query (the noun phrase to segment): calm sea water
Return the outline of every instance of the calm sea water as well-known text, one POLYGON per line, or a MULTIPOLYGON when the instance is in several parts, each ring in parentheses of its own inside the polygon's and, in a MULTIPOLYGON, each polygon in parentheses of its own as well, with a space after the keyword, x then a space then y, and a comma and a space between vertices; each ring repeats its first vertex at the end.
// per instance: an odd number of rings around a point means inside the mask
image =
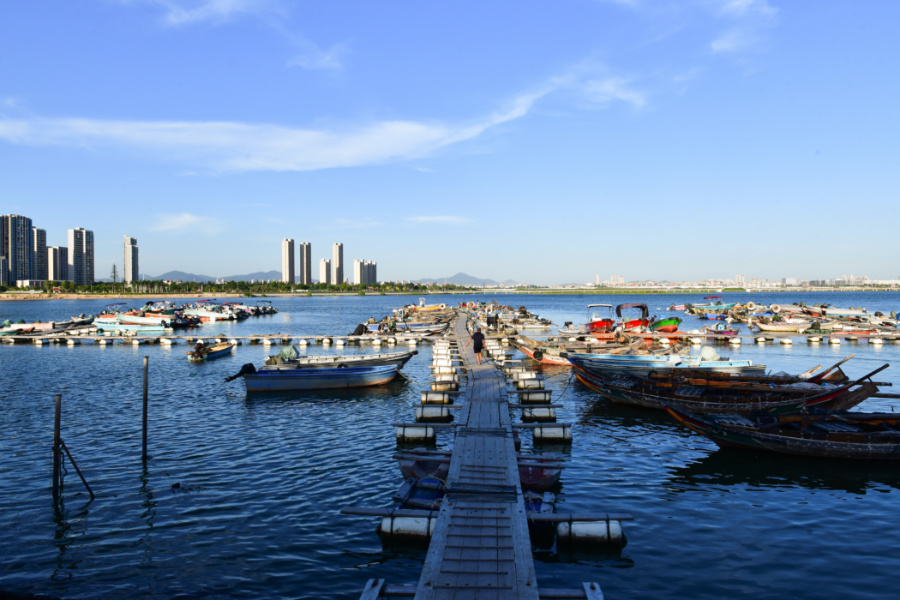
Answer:
MULTIPOLYGON (((410 380, 367 391, 248 398, 240 381, 223 382, 246 362, 261 363, 267 351, 261 346, 242 346, 231 356, 200 365, 185 361, 186 346, 0 346, 0 591, 50 594, 65 598, 356 598, 369 578, 415 584, 426 553, 422 549, 384 547, 375 533, 376 519, 338 514, 347 505, 387 506, 402 480, 394 460, 394 422, 413 420, 420 393, 430 382, 428 345, 403 370, 410 380), (98 497, 91 502, 70 464, 61 507, 55 508, 50 496, 54 394, 63 394, 62 436, 98 497), (150 363, 150 461, 141 462, 142 357, 150 363)), ((662 413, 610 404, 576 383, 565 368, 545 368, 562 420, 574 422, 574 443, 562 452, 568 465, 554 502, 561 512, 627 511, 636 518, 625 525, 629 543, 619 554, 568 554, 535 548, 539 585, 546 587, 575 587, 582 581, 599 581, 607 598, 881 598, 893 596, 900 564, 900 533, 894 523, 900 499, 900 466, 796 459, 724 450, 676 425, 662 413)), ((273 298, 281 313, 236 323, 202 326, 203 335, 298 334, 346 334, 369 316, 380 317, 414 297, 273 298)), ((746 344, 720 353, 764 363, 772 370, 797 372, 856 353, 844 370, 856 376, 900 359, 900 345, 808 345, 799 340, 792 346, 746 344)), ((557 323, 583 320, 587 302, 647 302, 654 312, 691 296, 431 296, 428 301, 453 303, 471 298, 524 306, 557 323)), ((826 302, 887 312, 900 309, 900 293, 726 295, 726 299, 772 302, 826 302)), ((105 301, 0 302, 0 319, 62 320, 74 314, 99 312, 105 301)), ((892 400, 867 400, 862 409, 893 411, 892 400)), ((900 370, 892 366, 876 378, 900 386, 900 370)), ((704 324, 688 318, 683 330, 704 324)), ((438 446, 450 446, 449 437, 439 437, 438 446)))

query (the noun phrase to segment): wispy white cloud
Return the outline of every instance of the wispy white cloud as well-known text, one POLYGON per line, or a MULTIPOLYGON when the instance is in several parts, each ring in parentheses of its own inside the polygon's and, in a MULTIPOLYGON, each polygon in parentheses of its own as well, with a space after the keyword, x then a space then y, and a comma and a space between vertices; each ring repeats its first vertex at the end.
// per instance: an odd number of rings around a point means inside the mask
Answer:
POLYGON ((718 5, 716 11, 718 15, 731 21, 731 25, 713 39, 710 45, 710 50, 715 54, 739 54, 758 49, 764 42, 764 32, 776 24, 779 9, 773 7, 765 0, 722 0, 718 5))
POLYGON ((379 164, 422 157, 442 148, 477 138, 487 130, 527 115, 537 100, 552 90, 548 89, 515 97, 506 108, 474 122, 450 124, 436 122, 384 121, 333 130, 296 128, 276 125, 229 122, 143 121, 124 121, 65 118, 11 118, 0 116, 0 139, 14 144, 67 146, 89 148, 116 147, 148 153, 161 158, 203 167, 215 172, 264 171, 303 171, 379 164))
POLYGON ((405 218, 405 220, 420 223, 429 224, 433 223, 445 225, 453 225, 458 226, 467 224, 471 222, 471 220, 467 218, 447 215, 435 215, 433 216, 410 216, 405 218))
POLYGON ((629 80, 616 77, 610 77, 603 79, 586 81, 582 89, 591 102, 605 105, 617 101, 624 102, 631 105, 635 108, 642 108, 646 102, 645 95, 632 87, 629 80))
POLYGON ((219 233, 223 228, 221 222, 215 218, 195 215, 188 213, 180 213, 178 214, 165 214, 157 215, 155 224, 150 228, 155 231, 166 232, 175 232, 213 234, 219 233))
POLYGON ((326 50, 320 48, 311 42, 305 39, 298 43, 294 44, 301 47, 300 52, 287 61, 287 65, 291 67, 300 67, 306 69, 315 70, 338 71, 343 69, 343 58, 347 51, 347 44, 337 44, 326 50))
POLYGON ((202 23, 222 23, 237 17, 249 15, 265 15, 281 12, 280 0, 119 0, 125 4, 144 4, 158 7, 163 13, 163 23, 172 26, 183 26, 202 23))

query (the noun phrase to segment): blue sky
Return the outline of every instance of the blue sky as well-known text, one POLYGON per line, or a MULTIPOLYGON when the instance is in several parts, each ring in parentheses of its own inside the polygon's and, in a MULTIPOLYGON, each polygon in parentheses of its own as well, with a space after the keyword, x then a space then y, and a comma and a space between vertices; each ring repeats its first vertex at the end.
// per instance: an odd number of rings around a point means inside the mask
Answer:
POLYGON ((830 278, 852 273, 882 279, 900 277, 895 238, 900 172, 898 76, 900 4, 892 1, 791 3, 761 0, 558 0, 491 2, 216 0, 29 0, 0 7, 0 213, 25 214, 46 231, 50 245, 65 245, 66 229, 82 226, 95 232, 97 277, 106 277, 115 262, 121 273, 123 235, 139 238, 142 272, 152 275, 175 269, 216 276, 280 269, 280 241, 287 237, 312 243, 314 261, 329 256, 332 242, 343 242, 346 262, 359 258, 378 261, 380 279, 413 279, 457 274, 544 284, 585 282, 621 273, 627 280, 762 277, 830 278))

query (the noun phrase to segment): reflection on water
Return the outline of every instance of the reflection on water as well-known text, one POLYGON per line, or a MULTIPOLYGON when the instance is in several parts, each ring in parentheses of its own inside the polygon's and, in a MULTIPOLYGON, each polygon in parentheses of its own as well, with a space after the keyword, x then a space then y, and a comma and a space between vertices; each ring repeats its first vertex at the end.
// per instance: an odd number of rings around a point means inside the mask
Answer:
POLYGON ((883 490, 885 486, 900 490, 900 471, 896 463, 877 461, 827 460, 751 451, 742 449, 718 449, 710 454, 683 466, 671 469, 670 484, 700 488, 711 486, 749 486, 757 488, 788 488, 796 486, 844 491, 857 495, 863 495, 872 490, 883 490))
MULTIPOLYGON (((280 346, 242 345, 230 356, 206 363, 189 364, 184 347, 83 345, 74 347, 18 345, 0 347, 0 557, 0 590, 50 594, 67 598, 358 598, 367 578, 385 578, 389 583, 416 584, 426 553, 420 548, 384 546, 375 533, 377 519, 340 515, 343 506, 389 507, 402 478, 393 455, 398 448, 392 423, 410 421, 431 378, 429 346, 423 345, 402 371, 409 379, 365 390, 248 396, 241 381, 223 383, 246 363, 258 365, 280 346), (73 473, 53 514, 49 487, 54 393, 63 393, 63 435, 98 497, 90 505, 73 473), (141 461, 142 357, 150 356, 150 461, 141 461)), ((583 581, 598 581, 610 598, 820 598, 828 595, 875 599, 887 596, 900 565, 894 524, 899 480, 892 465, 848 464, 726 451, 679 426, 662 412, 612 403, 583 388, 565 367, 543 366, 560 422, 573 422, 573 444, 555 447, 567 465, 554 503, 560 512, 627 512, 635 517, 624 525, 629 544, 617 555, 560 551, 554 545, 536 547, 536 570, 541 587, 571 588, 583 581)), ((380 317, 411 298, 274 298, 279 315, 201 328, 194 335, 329 334, 347 333, 370 316, 380 317)), ((844 368, 852 378, 900 358, 900 345, 874 346, 861 342, 853 346, 749 344, 719 352, 795 373, 857 353, 844 368)), ((639 302, 634 296, 497 296, 499 301, 524 306, 557 322, 582 320, 586 303, 639 302)), ((0 303, 0 310, 9 317, 46 320, 99 310, 108 301, 0 303)), ((816 300, 880 310, 900 307, 900 293, 816 300)), ((308 346, 306 354, 372 352, 371 348, 308 346)), ((871 398, 861 409, 890 411, 896 401, 871 398)), ((653 296, 651 309, 691 299, 684 296, 653 296)), ((452 448, 452 432, 440 431, 436 448, 452 448)), ((879 379, 900 384, 896 368, 879 373, 879 379)), ((744 297, 759 303, 783 300, 755 294, 744 297)), ((430 301, 454 304, 465 297, 439 297, 430 301)), ((683 328, 699 328, 705 323, 687 318, 683 328)), ((522 435, 524 451, 531 449, 531 435, 522 435)))

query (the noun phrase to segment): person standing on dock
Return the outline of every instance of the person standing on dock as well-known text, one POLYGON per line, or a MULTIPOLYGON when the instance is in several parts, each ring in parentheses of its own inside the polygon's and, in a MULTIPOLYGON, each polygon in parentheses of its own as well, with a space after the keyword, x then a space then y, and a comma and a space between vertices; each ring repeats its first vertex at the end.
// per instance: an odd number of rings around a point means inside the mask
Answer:
POLYGON ((474 346, 473 348, 477 362, 480 365, 482 361, 482 353, 484 345, 485 336, 481 332, 481 328, 477 328, 475 332, 465 346, 467 347, 474 342, 474 346))

